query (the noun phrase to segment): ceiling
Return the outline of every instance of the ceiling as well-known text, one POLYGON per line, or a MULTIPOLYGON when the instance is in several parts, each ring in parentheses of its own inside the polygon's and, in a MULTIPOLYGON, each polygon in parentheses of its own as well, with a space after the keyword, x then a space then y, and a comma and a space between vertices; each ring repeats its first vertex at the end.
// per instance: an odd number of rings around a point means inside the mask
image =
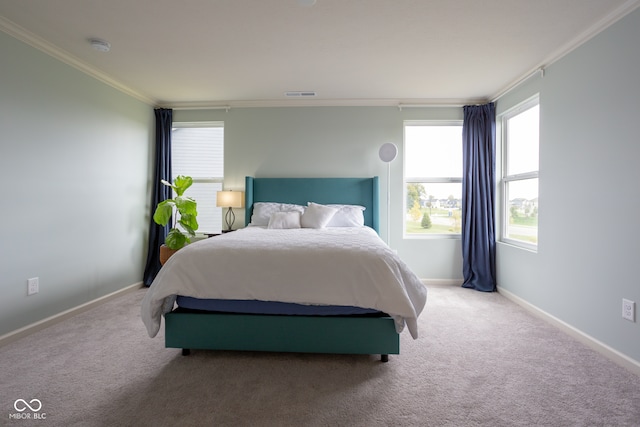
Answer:
POLYGON ((318 0, 263 0, 0 0, 0 29, 152 105, 180 108, 215 106, 292 105, 450 105, 490 101, 640 6, 640 0, 318 0), (106 53, 93 50, 87 39, 94 37, 109 41, 112 49, 106 53), (314 91, 316 96, 302 99, 284 97, 287 91, 314 91))

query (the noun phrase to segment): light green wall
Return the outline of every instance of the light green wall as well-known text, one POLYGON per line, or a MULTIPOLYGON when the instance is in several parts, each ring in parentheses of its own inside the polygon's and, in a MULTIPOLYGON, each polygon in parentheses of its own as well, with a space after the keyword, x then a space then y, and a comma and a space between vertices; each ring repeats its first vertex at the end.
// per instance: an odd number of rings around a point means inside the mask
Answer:
POLYGON ((0 169, 3 181, 0 244, 0 335, 4 334, 141 281, 146 249, 149 173, 153 125, 152 108, 5 34, 0 32, 0 138, 0 169), (40 277, 40 293, 27 297, 27 278, 40 277))
POLYGON ((640 223, 635 216, 640 210, 640 166, 640 141, 638 129, 640 90, 638 79, 640 63, 640 10, 637 10, 547 69, 544 77, 537 76, 498 101, 499 113, 540 91, 540 129, 539 248, 537 254, 502 244, 498 246, 498 281, 500 286, 555 317, 640 363, 640 323, 623 320, 621 316, 622 297, 640 302, 640 283, 636 269, 640 252, 640 223))
MULTIPOLYGON (((426 240, 420 239, 402 240, 403 178, 402 174, 403 154, 403 120, 427 120, 462 119, 462 108, 406 108, 401 110, 396 107, 274 107, 270 108, 242 108, 226 110, 174 110, 174 121, 225 121, 225 188, 243 190, 245 176, 274 177, 320 177, 337 176, 354 177, 379 175, 381 182, 381 201, 386 201, 387 177, 387 164, 379 160, 378 149, 384 142, 395 142, 400 150, 398 156, 391 164, 391 245, 420 277, 430 279, 462 280, 460 240, 426 240)), ((381 237, 387 238, 387 213, 384 205, 381 209, 381 237)), ((245 216, 237 214, 238 219, 245 216)))

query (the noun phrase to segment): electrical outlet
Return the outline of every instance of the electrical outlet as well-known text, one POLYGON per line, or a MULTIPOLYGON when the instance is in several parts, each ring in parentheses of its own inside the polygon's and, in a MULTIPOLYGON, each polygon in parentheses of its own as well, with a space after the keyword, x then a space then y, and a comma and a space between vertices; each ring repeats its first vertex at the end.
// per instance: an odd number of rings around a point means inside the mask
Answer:
POLYGON ((34 277, 36 278, 32 278, 28 279, 28 295, 33 295, 38 293, 39 291, 39 277, 34 277))
POLYGON ((622 316, 623 318, 632 322, 635 322, 635 302, 630 300, 624 299, 622 301, 622 316))

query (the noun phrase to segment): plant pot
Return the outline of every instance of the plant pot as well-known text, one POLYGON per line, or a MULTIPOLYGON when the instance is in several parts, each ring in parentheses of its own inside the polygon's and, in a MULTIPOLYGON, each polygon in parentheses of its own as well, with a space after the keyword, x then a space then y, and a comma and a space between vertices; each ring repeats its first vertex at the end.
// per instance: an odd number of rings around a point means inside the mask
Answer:
POLYGON ((164 265, 169 258, 176 252, 180 249, 171 249, 164 244, 162 244, 160 248, 160 254, 159 256, 161 265, 164 265))

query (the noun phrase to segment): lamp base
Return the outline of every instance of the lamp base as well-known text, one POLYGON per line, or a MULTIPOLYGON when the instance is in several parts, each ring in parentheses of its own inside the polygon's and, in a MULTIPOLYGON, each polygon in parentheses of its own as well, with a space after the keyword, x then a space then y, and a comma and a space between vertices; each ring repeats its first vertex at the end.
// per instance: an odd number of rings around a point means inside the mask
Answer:
POLYGON ((235 215, 231 207, 229 207, 226 214, 225 215, 225 222, 227 226, 227 230, 223 230, 223 232, 228 232, 233 231, 232 227, 235 221, 235 215))

